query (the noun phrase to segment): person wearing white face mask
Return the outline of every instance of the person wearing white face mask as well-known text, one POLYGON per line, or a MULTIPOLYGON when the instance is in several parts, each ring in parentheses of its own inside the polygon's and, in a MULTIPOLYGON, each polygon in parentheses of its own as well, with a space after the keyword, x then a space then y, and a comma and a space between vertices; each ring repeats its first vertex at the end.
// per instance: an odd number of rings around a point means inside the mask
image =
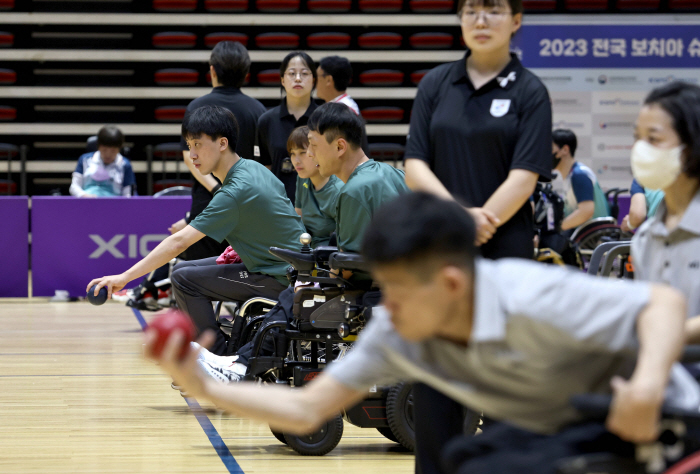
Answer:
POLYGON ((652 91, 647 98, 637 120, 631 158, 632 171, 637 182, 646 189, 663 189, 665 196, 655 215, 642 224, 632 241, 632 251, 636 279, 669 284, 682 292, 688 299, 688 320, 686 326, 686 336, 689 343, 700 343, 700 87, 682 82, 674 82, 652 91))

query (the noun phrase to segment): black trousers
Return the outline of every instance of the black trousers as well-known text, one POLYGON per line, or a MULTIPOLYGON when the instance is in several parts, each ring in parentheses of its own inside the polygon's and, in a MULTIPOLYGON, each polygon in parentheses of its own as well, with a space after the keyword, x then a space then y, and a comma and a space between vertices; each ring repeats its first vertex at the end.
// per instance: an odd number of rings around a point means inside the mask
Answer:
POLYGON ((207 329, 213 330, 217 336, 215 342, 210 351, 218 355, 224 355, 226 350, 226 341, 224 336, 218 328, 212 301, 232 301, 243 302, 254 297, 263 297, 276 300, 279 295, 286 287, 274 278, 265 274, 249 272, 244 264, 232 264, 216 265, 216 256, 205 259, 182 262, 176 265, 171 276, 171 282, 173 290, 179 309, 191 317, 199 333, 207 329))
POLYGON ((503 423, 496 423, 477 436, 455 438, 443 451, 443 471, 447 474, 556 474, 557 463, 562 459, 585 454, 608 453, 628 459, 634 459, 635 447, 632 443, 624 441, 607 431, 599 421, 570 426, 555 435, 544 435, 531 432, 503 423))

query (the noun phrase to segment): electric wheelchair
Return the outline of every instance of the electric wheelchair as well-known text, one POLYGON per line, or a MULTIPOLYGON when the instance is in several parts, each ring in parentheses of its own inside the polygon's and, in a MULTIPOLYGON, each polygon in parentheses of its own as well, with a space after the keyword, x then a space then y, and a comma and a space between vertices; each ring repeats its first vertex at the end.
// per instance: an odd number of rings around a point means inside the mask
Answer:
MULTIPOLYGON (((292 322, 272 321, 254 330, 253 347, 245 379, 269 383, 278 383, 301 387, 316 377, 326 364, 343 357, 371 317, 373 307, 379 304, 380 293, 369 277, 369 268, 359 255, 341 252, 335 247, 309 248, 310 235, 302 234, 302 249, 298 252, 272 247, 269 252, 292 265, 289 274, 291 283, 304 282, 310 285, 299 289, 294 295, 292 322), (330 268, 336 271, 353 271, 353 278, 331 277, 330 268), (266 338, 273 343, 272 354, 262 348, 266 338)), ((336 447, 342 436, 344 419, 356 426, 376 429, 387 438, 411 450, 415 444, 413 417, 412 384, 401 383, 391 387, 373 387, 366 399, 330 420, 314 433, 302 436, 272 431, 276 438, 302 455, 324 455, 336 447)))

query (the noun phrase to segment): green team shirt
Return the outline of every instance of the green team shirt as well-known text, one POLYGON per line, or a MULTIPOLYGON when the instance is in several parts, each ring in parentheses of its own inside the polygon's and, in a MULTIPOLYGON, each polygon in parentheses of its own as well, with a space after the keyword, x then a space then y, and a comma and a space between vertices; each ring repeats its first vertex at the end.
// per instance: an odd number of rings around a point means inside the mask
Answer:
POLYGON ((408 191, 405 181, 405 173, 385 163, 381 163, 370 159, 356 168, 350 176, 347 182, 342 188, 339 195, 336 214, 338 246, 343 252, 355 252, 359 253, 365 230, 376 210, 385 203, 408 191))
POLYGON ((297 176, 295 200, 295 207, 302 210, 302 221, 307 231, 312 237, 312 247, 328 245, 331 233, 336 230, 336 207, 338 195, 344 183, 335 176, 331 176, 327 183, 319 190, 315 190, 310 178, 303 179, 297 176))
POLYGON ((242 158, 229 170, 221 188, 215 194, 209 204, 189 225, 217 241, 221 242, 225 239, 240 256, 242 261, 250 272, 262 273, 274 277, 283 285, 287 285, 286 272, 288 264, 269 253, 269 248, 273 246, 294 250, 299 250, 299 237, 305 230, 300 218, 296 213, 286 194, 284 186, 266 167, 254 161, 242 158))

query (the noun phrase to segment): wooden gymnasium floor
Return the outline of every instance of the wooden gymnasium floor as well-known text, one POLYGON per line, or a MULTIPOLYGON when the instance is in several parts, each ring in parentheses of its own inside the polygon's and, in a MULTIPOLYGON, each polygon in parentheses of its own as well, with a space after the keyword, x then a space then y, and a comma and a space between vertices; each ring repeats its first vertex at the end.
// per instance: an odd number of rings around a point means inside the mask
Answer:
MULTIPOLYGON (((77 473, 178 472, 235 473, 413 473, 413 456, 384 438, 375 429, 358 429, 346 423, 343 439, 336 449, 324 457, 312 458, 300 456, 274 439, 266 426, 217 411, 192 399, 185 399, 170 387, 170 379, 155 366, 141 357, 141 326, 131 309, 112 301, 99 308, 85 302, 49 303, 46 299, 0 300, 0 473, 64 472, 77 473)), ((148 321, 154 313, 143 313, 148 321)))

